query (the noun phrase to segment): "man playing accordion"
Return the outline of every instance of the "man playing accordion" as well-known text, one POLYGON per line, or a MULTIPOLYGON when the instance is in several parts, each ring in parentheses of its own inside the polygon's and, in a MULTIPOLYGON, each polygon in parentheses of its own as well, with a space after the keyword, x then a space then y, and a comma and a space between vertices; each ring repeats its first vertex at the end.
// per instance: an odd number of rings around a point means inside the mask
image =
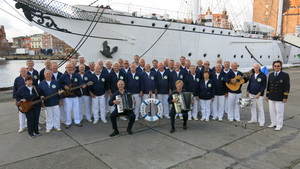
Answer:
MULTIPOLYGON (((109 101, 109 106, 115 106, 115 108, 113 112, 112 112, 110 116, 113 129, 114 129, 113 133, 110 134, 110 138, 111 137, 118 135, 119 133, 116 120, 117 117, 122 115, 126 115, 129 119, 129 121, 127 129, 128 134, 132 135, 132 127, 134 123, 136 117, 134 112, 132 111, 134 110, 124 110, 124 112, 122 113, 118 113, 118 110, 117 105, 121 103, 120 101, 116 99, 116 96, 119 95, 123 95, 129 93, 124 89, 125 85, 125 84, 123 80, 119 80, 117 84, 118 88, 118 92, 117 90, 112 96, 109 101)), ((135 104, 135 102, 133 99, 133 103, 135 104)))

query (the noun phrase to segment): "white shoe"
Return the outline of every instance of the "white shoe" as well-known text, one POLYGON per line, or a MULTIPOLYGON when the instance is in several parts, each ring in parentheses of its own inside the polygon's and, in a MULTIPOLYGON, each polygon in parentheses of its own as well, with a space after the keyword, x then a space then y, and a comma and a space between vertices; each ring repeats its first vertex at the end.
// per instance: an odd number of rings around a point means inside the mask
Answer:
POLYGON ((254 121, 249 121, 247 123, 249 124, 258 123, 254 121))
POLYGON ((93 124, 97 124, 98 122, 98 120, 94 120, 93 124))
POLYGON ((265 125, 263 124, 259 124, 260 127, 263 127, 265 125))
POLYGON ((209 119, 205 119, 206 122, 209 122, 209 119))
POLYGON ((238 122, 240 122, 240 120, 235 120, 238 122))
POLYGON ((138 119, 135 119, 135 121, 138 121, 138 119))
POLYGON ((267 127, 270 128, 276 127, 276 125, 272 124, 267 127))
POLYGON ((164 116, 168 119, 170 119, 170 116, 164 116))
POLYGON ((87 119, 87 121, 91 123, 92 122, 94 122, 90 119, 87 119))
POLYGON ((199 119, 202 121, 203 121, 206 119, 204 118, 199 119))
POLYGON ((222 122, 224 120, 220 119, 219 118, 219 122, 222 122))
POLYGON ((181 116, 178 117, 181 119, 183 119, 183 117, 181 116))
POLYGON ((212 120, 214 121, 218 118, 213 117, 212 120))
POLYGON ((18 131, 18 133, 20 133, 24 132, 26 128, 20 128, 18 131))
POLYGON ((233 120, 229 120, 229 122, 233 122, 233 120))
POLYGON ((46 132, 46 133, 50 133, 52 131, 47 129, 46 132))
POLYGON ((200 120, 196 117, 194 117, 194 120, 196 121, 200 120))
POLYGON ((188 117, 188 120, 191 121, 193 119, 190 117, 188 117))
POLYGON ((46 123, 43 121, 41 122, 39 122, 39 124, 44 125, 46 123))
POLYGON ((103 124, 104 123, 107 123, 107 120, 106 119, 102 119, 103 124))
POLYGON ((127 121, 127 118, 125 117, 120 117, 121 120, 126 121, 127 121))
POLYGON ((276 126, 275 131, 280 131, 281 129, 281 127, 277 127, 276 126))
POLYGON ((38 128, 40 131, 42 129, 39 125, 38 128))
POLYGON ((61 130, 61 128, 56 128, 56 129, 59 133, 61 130))

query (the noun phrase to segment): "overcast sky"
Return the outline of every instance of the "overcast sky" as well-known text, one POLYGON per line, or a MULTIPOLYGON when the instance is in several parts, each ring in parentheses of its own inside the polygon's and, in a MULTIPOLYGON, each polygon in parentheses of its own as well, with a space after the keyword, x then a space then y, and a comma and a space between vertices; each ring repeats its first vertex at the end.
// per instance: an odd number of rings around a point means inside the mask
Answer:
MULTIPOLYGON (((4 25, 6 32, 8 41, 12 41, 12 37, 23 36, 38 33, 44 32, 38 28, 34 26, 30 26, 29 22, 24 18, 23 12, 20 9, 18 13, 14 10, 15 1, 11 0, 0 0, 0 25, 4 25), (8 2, 14 9, 13 9, 7 4, 8 2), (15 17, 11 16, 10 14, 14 15, 15 17)), ((235 26, 241 26, 244 21, 252 21, 252 4, 253 0, 200 0, 201 7, 202 9, 202 13, 206 12, 207 8, 210 7, 213 13, 220 13, 224 9, 228 10, 229 18, 235 26)), ((127 0, 99 0, 93 5, 98 5, 105 4, 103 5, 111 4, 115 4, 119 2, 127 4, 139 5, 175 11, 179 11, 183 1, 181 0, 127 0)), ((96 0, 57 0, 72 5, 78 4, 88 5, 96 0)))

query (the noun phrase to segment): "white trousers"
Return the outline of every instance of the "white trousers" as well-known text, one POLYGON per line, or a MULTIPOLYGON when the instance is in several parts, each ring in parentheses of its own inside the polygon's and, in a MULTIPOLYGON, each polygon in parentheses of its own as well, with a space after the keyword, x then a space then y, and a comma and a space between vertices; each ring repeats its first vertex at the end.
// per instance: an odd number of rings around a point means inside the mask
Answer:
MULTIPOLYGON (((63 105, 59 106, 60 112, 60 119, 61 123, 66 123, 66 115, 64 109, 64 104, 63 105)), ((64 102, 64 101, 63 99, 63 104, 64 102)))
POLYGON ((200 99, 201 109, 202 114, 202 118, 207 119, 205 120, 209 120, 209 118, 211 111, 211 99, 207 100, 200 99))
POLYGON ((225 97, 224 110, 225 113, 228 113, 228 97, 229 96, 225 97))
MULTIPOLYGON (((150 109, 151 109, 151 116, 154 116, 156 112, 154 104, 151 104, 151 108, 148 106, 149 107, 148 110, 150 109)), ((148 97, 149 96, 144 94, 143 99, 143 101, 147 99, 148 97)), ((156 98, 155 94, 153 94, 153 97, 156 98)), ((149 112, 150 111, 148 111, 148 112, 149 112)))
POLYGON ((214 118, 216 119, 217 117, 220 121, 223 118, 225 106, 225 97, 224 95, 220 96, 215 95, 214 100, 212 104, 213 109, 212 113, 213 117, 214 118))
POLYGON ((284 116, 284 105, 286 104, 281 101, 274 101, 270 100, 268 101, 269 105, 269 109, 271 122, 272 125, 276 125, 276 127, 281 128, 282 128, 283 124, 284 116))
POLYGON ((163 106, 163 116, 167 117, 171 117, 169 115, 169 106, 168 99, 169 95, 167 94, 157 94, 157 97, 160 102, 161 100, 161 102, 163 106))
POLYGON ((67 98, 63 99, 64 109, 66 117, 66 121, 65 124, 67 125, 71 125, 72 121, 72 110, 73 112, 74 120, 75 124, 79 124, 81 120, 80 119, 79 102, 79 98, 77 97, 73 97, 75 98, 67 98))
POLYGON ((140 111, 141 99, 142 98, 138 95, 140 94, 133 94, 133 96, 136 102, 134 112, 136 117, 134 118, 138 119, 139 117, 140 112, 139 114, 140 111))
POLYGON ((48 107, 45 108, 47 112, 46 115, 46 128, 47 130, 51 130, 53 127, 57 129, 60 128, 60 109, 58 105, 54 106, 48 107))
POLYGON ((241 98, 241 93, 228 93, 228 120, 232 121, 234 119, 238 121, 240 120, 240 113, 239 108, 240 110, 238 103, 239 98, 241 98))
POLYGON ((94 120, 99 120, 99 110, 100 112, 100 117, 102 120, 106 120, 106 105, 105 94, 104 94, 100 96, 96 96, 95 98, 92 98, 92 110, 93 112, 94 120))
POLYGON ((253 98, 253 103, 251 107, 251 121, 256 122, 258 121, 261 125, 264 125, 265 121, 265 117, 263 105, 263 98, 265 97, 261 96, 257 99, 255 99, 255 95, 249 94, 250 98, 253 98), (258 116, 258 120, 257 118, 258 116))
POLYGON ((81 121, 83 118, 84 113, 85 115, 87 120, 91 120, 91 98, 92 97, 88 96, 82 95, 84 96, 79 97, 80 114, 81 121), (84 106, 84 110, 83 112, 83 108, 84 106))
POLYGON ((197 96, 196 96, 194 97, 193 98, 194 102, 192 111, 189 111, 188 114, 189 117, 197 118, 198 116, 198 102, 199 102, 197 98, 197 96))
POLYGON ((23 129, 27 127, 27 121, 26 116, 23 112, 22 114, 19 110, 19 129, 23 129))

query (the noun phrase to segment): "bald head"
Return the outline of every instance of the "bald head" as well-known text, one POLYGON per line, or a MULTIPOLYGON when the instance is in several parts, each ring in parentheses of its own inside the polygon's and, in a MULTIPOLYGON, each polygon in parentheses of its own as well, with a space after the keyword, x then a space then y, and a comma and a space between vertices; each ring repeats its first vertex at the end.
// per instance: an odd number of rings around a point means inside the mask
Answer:
POLYGON ((19 71, 20 74, 24 79, 27 75, 27 69, 25 67, 21 67, 19 71))
POLYGON ((164 65, 161 61, 160 63, 159 61, 158 66, 159 71, 162 71, 160 72, 164 71, 164 65))
POLYGON ((237 71, 238 67, 238 66, 237 62, 233 62, 231 65, 231 67, 233 71, 237 71))
POLYGON ((255 73, 259 73, 260 71, 260 65, 257 63, 256 62, 253 66, 253 69, 255 73))

